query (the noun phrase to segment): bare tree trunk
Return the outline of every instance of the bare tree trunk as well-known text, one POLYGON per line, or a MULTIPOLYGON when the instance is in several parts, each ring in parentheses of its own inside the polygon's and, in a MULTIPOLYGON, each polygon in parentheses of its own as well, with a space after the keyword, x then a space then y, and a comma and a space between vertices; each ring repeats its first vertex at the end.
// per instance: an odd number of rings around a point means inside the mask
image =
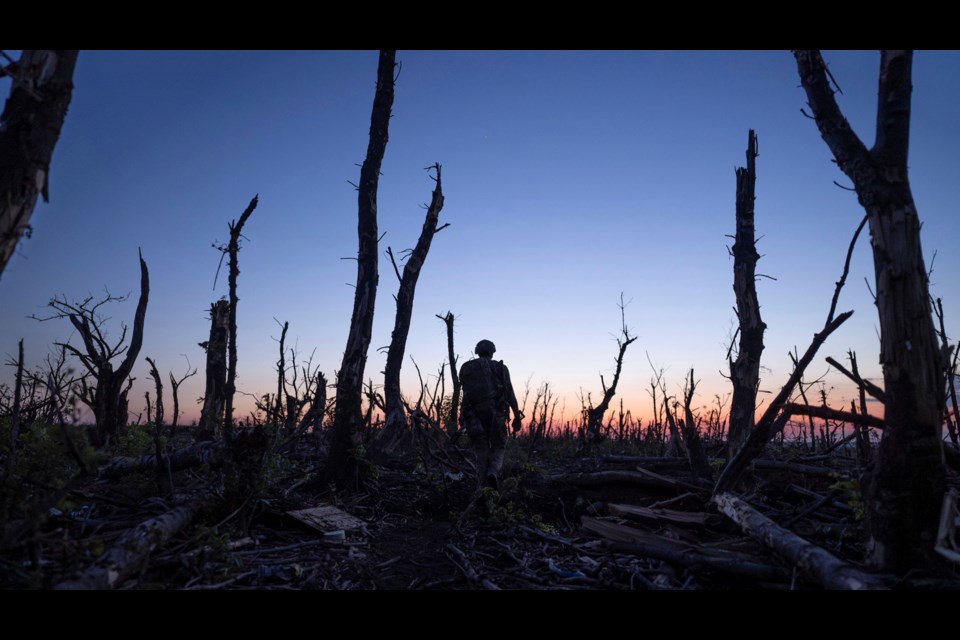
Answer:
POLYGON ((156 389, 156 400, 154 414, 154 421, 157 427, 162 427, 164 419, 163 390, 162 382, 154 360, 148 357, 144 359, 150 364, 151 368, 150 374, 154 381, 156 389))
POLYGON ((114 588, 143 568, 153 550, 168 540, 181 529, 191 523, 196 516, 210 501, 209 496, 203 495, 160 515, 144 521, 135 527, 124 532, 111 547, 104 552, 94 563, 75 578, 58 583, 53 588, 59 590, 104 590, 114 588))
POLYGON ((213 437, 218 438, 222 436, 223 416, 226 392, 228 328, 229 324, 229 303, 224 299, 211 304, 210 313, 211 327, 208 341, 200 345, 206 350, 206 381, 204 402, 198 427, 200 437, 213 437))
POLYGON ((739 325, 739 346, 736 361, 730 361, 731 379, 733 386, 728 443, 728 454, 731 458, 743 444, 753 429, 755 415, 760 363, 763 349, 763 335, 766 327, 761 318, 755 282, 756 278, 756 264, 759 258, 756 248, 754 217, 757 145, 756 133, 750 129, 746 157, 747 166, 736 169, 736 234, 732 252, 734 259, 734 289, 736 296, 739 325))
POLYGON ((853 310, 835 315, 839 297, 848 275, 853 251, 860 233, 866 221, 865 217, 858 226, 849 244, 841 277, 836 284, 830 307, 823 328, 814 337, 803 355, 798 359, 794 358, 794 369, 787 381, 765 411, 742 447, 726 466, 717 481, 715 492, 720 493, 731 490, 745 471, 749 468, 751 461, 761 453, 769 440, 782 431, 791 414, 780 411, 800 382, 805 371, 826 339, 849 318, 853 315, 853 310))
POLYGON ((388 253, 400 283, 399 291, 396 297, 396 317, 384 373, 385 377, 384 387, 386 411, 386 425, 378 440, 379 447, 383 453, 390 453, 407 427, 407 419, 400 390, 400 374, 411 322, 415 291, 419 276, 432 242, 433 236, 448 225, 437 226, 444 201, 442 190, 441 167, 438 162, 432 168, 436 170, 436 184, 417 244, 408 257, 401 276, 390 247, 388 253))
POLYGON ((188 363, 187 371, 184 376, 179 379, 175 378, 172 372, 168 372, 172 390, 173 402, 173 416, 171 424, 171 434, 175 431, 178 424, 179 412, 179 386, 187 379, 193 376, 197 373, 197 369, 190 370, 189 358, 188 363))
POLYGON ((939 419, 944 398, 940 380, 943 367, 932 320, 927 275, 920 240, 920 222, 910 188, 907 169, 912 65, 912 51, 885 51, 881 53, 876 139, 873 149, 867 149, 851 128, 838 106, 827 78, 827 67, 818 51, 796 51, 795 56, 800 77, 819 130, 841 170, 849 177, 868 216, 873 250, 876 281, 876 299, 881 329, 881 362, 884 374, 886 428, 875 458, 874 469, 865 493, 872 541, 872 560, 877 566, 902 573, 926 561, 937 561, 934 551, 945 479, 939 419))
MULTIPOLYGON (((939 324, 939 333, 941 340, 941 352, 943 356, 943 377, 945 392, 951 401, 953 410, 952 419, 950 410, 947 406, 945 399, 943 408, 945 420, 947 424, 949 435, 954 447, 960 447, 960 440, 958 440, 958 426, 957 422, 960 418, 960 412, 958 412, 958 404, 955 387, 952 380, 956 359, 956 353, 952 364, 950 359, 953 348, 949 344, 945 328, 943 307, 941 298, 937 298, 935 309, 939 324)), ((956 348, 960 348, 958 344, 956 348)))
POLYGON ((87 317, 72 314, 68 317, 83 339, 87 354, 83 354, 67 344, 67 348, 80 358, 96 377, 96 386, 92 397, 86 394, 82 396, 94 413, 97 427, 94 437, 94 445, 102 446, 125 425, 127 416, 125 402, 124 384, 131 372, 142 346, 145 317, 149 296, 149 275, 146 263, 140 254, 141 283, 139 300, 135 315, 131 340, 124 359, 115 371, 108 357, 109 355, 97 346, 103 342, 98 327, 92 325, 87 317))
POLYGON ((164 419, 163 388, 160 374, 153 359, 148 357, 144 358, 151 366, 150 374, 154 381, 156 389, 156 401, 154 423, 154 438, 156 462, 155 471, 158 493, 162 495, 173 492, 172 480, 164 481, 168 474, 165 474, 167 460, 164 454, 164 447, 161 440, 164 419))
POLYGON ((24 50, 19 61, 2 70, 13 79, 10 95, 0 116, 0 273, 2 273, 22 236, 30 236, 30 220, 39 194, 48 202, 48 184, 51 159, 63 125, 72 95, 73 85, 72 79, 79 51, 69 50, 24 50))
POLYGON ((456 433, 458 429, 460 394, 461 386, 458 373, 457 362, 457 358, 454 351, 454 316, 450 310, 445 316, 436 316, 444 322, 446 326, 448 357, 451 372, 452 386, 451 408, 446 427, 448 435, 452 436, 456 433))
POLYGON ((693 369, 691 369, 685 391, 684 406, 685 416, 684 427, 684 435, 691 472, 697 478, 712 482, 713 476, 713 471, 702 448, 696 422, 692 410, 692 401, 696 386, 693 369))
POLYGON ((244 225, 258 204, 258 196, 255 195, 237 222, 229 223, 230 239, 227 249, 229 256, 229 322, 228 326, 229 332, 227 374, 225 388, 224 431, 228 437, 232 437, 234 428, 233 419, 233 402, 236 389, 235 383, 237 360, 237 309, 238 299, 236 291, 239 272, 238 262, 239 242, 244 225))
POLYGON ((16 362, 16 371, 14 395, 11 420, 10 445, 10 451, 4 473, 4 481, 15 467, 19 445, 20 419, 23 381, 24 359, 24 354, 23 339, 21 338, 18 344, 18 358, 16 362))
POLYGON ((621 337, 617 338, 618 350, 615 373, 611 386, 607 388, 601 374, 601 382, 604 392, 603 397, 599 405, 587 411, 588 422, 587 427, 587 442, 599 440, 602 435, 602 425, 603 417, 608 408, 611 401, 615 395, 621 372, 626 349, 638 338, 630 336, 625 321, 625 304, 621 293, 620 307, 622 320, 621 337))
POLYGON ((784 529, 740 499, 728 493, 722 493, 714 496, 713 500, 721 512, 732 520, 751 536, 802 570, 808 573, 827 589, 852 590, 885 589, 889 587, 883 578, 864 573, 845 563, 823 549, 810 543, 788 530, 784 529))
POLYGON ((327 473, 329 478, 343 484, 348 482, 355 469, 352 451, 354 433, 362 423, 362 397, 364 370, 371 337, 378 279, 378 254, 377 191, 380 170, 388 138, 388 129, 394 95, 395 50, 381 50, 379 57, 376 91, 372 110, 368 149, 362 166, 358 191, 358 269, 354 303, 349 332, 340 369, 337 378, 336 406, 327 473))
MULTIPOLYGON (((870 462, 872 455, 869 433, 869 431, 864 424, 854 424, 856 436, 858 456, 862 465, 864 465, 870 462)), ((859 395, 859 411, 864 416, 868 416, 866 400, 866 389, 864 384, 858 385, 859 395)), ((850 350, 849 354, 852 372, 857 379, 860 379, 855 351, 850 350)))
MULTIPOLYGON (((279 345, 279 359, 277 365, 278 372, 277 389, 274 406, 274 427, 278 429, 287 421, 280 419, 284 412, 284 398, 286 398, 286 385, 285 344, 285 339, 289 324, 286 320, 283 325, 279 345)), ((294 369, 297 364, 294 361, 294 369)))

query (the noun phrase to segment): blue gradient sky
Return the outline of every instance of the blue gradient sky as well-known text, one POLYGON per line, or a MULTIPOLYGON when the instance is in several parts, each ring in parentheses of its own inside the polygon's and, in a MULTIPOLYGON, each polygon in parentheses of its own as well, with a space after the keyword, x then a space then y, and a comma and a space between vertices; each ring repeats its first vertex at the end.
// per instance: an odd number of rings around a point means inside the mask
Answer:
MULTIPOLYGON (((854 195, 832 184, 846 184, 812 122, 799 112, 806 102, 789 52, 399 52, 401 67, 379 193, 379 218, 383 249, 412 247, 433 185, 423 167, 442 162, 446 203, 440 219, 452 225, 436 237, 420 279, 407 351, 426 373, 435 374, 446 353, 443 324, 433 316, 451 309, 457 316, 457 349, 463 362, 481 337, 494 340, 519 389, 548 379, 566 402, 566 418, 575 415, 580 389, 600 397, 599 374, 612 377, 621 290, 628 301, 627 322, 638 339, 628 352, 619 391, 635 414, 649 412, 647 358, 667 370, 668 389, 677 394, 691 365, 701 380, 698 405, 727 392, 725 352, 735 324, 729 237, 734 232, 734 167, 743 164, 748 127, 758 131, 757 225, 762 273, 778 278, 757 283, 766 332, 761 389, 776 391, 791 370, 787 350, 805 347, 824 319, 849 239, 863 214, 854 195)), ((240 255, 239 390, 262 393, 273 388, 279 321, 290 320, 288 343, 315 357, 331 381, 345 343, 353 296, 356 242, 356 182, 367 143, 377 52, 83 52, 78 60, 73 101, 52 165, 49 204, 39 204, 32 220, 34 231, 0 277, 0 353, 12 354, 22 336, 31 362, 42 358, 53 341, 72 337, 70 323, 29 321, 54 293, 77 299, 103 291, 132 294, 130 302, 110 309, 113 331, 132 318, 138 287, 137 246, 150 266, 152 291, 131 408, 138 412, 149 380, 143 356, 152 356, 163 371, 186 369, 184 354, 201 370, 180 392, 187 420, 197 418, 209 305, 226 292, 225 272, 212 290, 219 254, 210 244, 227 238, 227 221, 237 218, 255 192, 261 196, 240 255)), ((955 207, 960 200, 960 53, 916 53, 909 175, 921 217, 925 258, 937 253, 932 281, 934 295, 943 297, 951 339, 960 334, 960 225, 955 207)), ((838 310, 855 309, 855 315, 828 341, 810 374, 827 371, 822 357, 857 350, 863 374, 879 379, 876 313, 864 279, 874 280, 867 233, 861 238, 838 310)), ((840 105, 865 144, 873 144, 879 55, 874 52, 825 52, 842 90, 840 105)), ((397 281, 383 256, 372 348, 389 344, 397 281)), ((371 350, 366 373, 380 384, 386 355, 371 350)), ((851 389, 832 373, 836 404, 848 405, 851 389)), ((414 394, 417 378, 408 358, 404 366, 404 388, 414 394)), ((241 416, 252 407, 248 399, 239 399, 241 416)))

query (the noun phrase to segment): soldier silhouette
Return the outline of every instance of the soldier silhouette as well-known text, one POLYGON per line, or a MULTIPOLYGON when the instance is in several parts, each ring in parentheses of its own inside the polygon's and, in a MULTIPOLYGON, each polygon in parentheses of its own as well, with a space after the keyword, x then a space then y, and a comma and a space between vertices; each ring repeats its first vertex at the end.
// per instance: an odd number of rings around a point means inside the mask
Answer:
POLYGON ((509 408, 513 411, 512 427, 514 432, 520 431, 522 416, 510 379, 509 370, 502 362, 491 359, 496 350, 494 343, 485 339, 478 342, 475 348, 476 359, 465 362, 460 369, 459 377, 464 394, 461 416, 462 423, 470 438, 474 452, 479 484, 499 490, 498 475, 503 463, 507 432, 506 423, 509 408))

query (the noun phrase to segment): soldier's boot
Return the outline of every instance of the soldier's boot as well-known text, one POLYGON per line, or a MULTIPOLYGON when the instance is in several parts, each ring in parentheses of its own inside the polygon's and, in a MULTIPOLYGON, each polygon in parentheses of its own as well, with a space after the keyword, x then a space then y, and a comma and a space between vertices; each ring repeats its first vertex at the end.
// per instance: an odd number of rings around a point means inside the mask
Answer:
POLYGON ((486 471, 486 485, 491 487, 499 491, 498 475, 502 466, 504 458, 504 449, 500 448, 490 451, 487 462, 486 471))

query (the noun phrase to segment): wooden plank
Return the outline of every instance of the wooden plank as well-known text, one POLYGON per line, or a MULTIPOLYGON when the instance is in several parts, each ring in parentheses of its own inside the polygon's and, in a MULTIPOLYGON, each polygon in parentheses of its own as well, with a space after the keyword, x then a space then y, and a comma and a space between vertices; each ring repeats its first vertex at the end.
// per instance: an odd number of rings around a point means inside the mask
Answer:
POLYGON ((365 528, 366 522, 332 505, 322 504, 315 507, 285 512, 290 516, 302 523, 322 533, 326 533, 339 530, 350 531, 365 528))
POLYGON ((644 543, 665 546, 669 548, 678 550, 687 549, 690 545, 683 542, 662 536, 642 531, 638 529, 606 520, 587 516, 581 516, 581 525, 584 530, 612 541, 631 543, 644 543))

